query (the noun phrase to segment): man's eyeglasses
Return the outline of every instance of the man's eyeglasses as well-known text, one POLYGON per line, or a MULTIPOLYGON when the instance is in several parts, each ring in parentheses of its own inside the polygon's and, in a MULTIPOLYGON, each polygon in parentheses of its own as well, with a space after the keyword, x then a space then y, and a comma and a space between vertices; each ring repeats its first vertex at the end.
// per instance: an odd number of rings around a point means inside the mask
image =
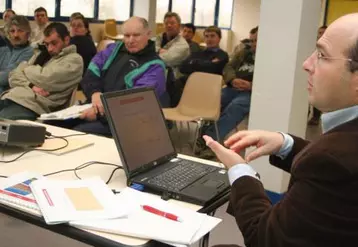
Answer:
POLYGON ((317 50, 315 52, 317 57, 317 61, 324 60, 342 60, 350 62, 354 62, 353 60, 349 58, 337 57, 328 57, 323 55, 322 52, 321 52, 317 50))
POLYGON ((83 28, 86 26, 79 24, 80 25, 71 24, 70 27, 73 28, 83 28))

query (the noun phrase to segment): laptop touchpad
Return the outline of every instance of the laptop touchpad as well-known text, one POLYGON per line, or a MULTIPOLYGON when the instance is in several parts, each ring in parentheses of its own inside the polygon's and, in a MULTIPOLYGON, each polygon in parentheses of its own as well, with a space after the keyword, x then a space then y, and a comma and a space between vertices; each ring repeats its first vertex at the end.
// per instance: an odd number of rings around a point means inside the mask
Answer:
POLYGON ((218 188, 225 183, 223 181, 213 180, 210 179, 205 181, 202 184, 205 186, 214 188, 218 188))

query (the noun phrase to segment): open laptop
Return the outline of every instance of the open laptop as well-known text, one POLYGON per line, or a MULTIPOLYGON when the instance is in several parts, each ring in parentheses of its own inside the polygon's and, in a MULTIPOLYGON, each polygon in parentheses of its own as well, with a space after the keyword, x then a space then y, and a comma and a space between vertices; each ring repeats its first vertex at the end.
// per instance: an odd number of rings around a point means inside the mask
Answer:
POLYGON ((105 93, 102 96, 102 100, 111 131, 113 137, 117 146, 125 173, 126 173, 128 185, 137 184, 142 185, 145 191, 162 195, 163 198, 171 198, 201 205, 204 205, 215 199, 228 193, 230 186, 226 170, 222 168, 179 158, 178 157, 170 137, 162 111, 154 90, 148 87, 143 87, 115 92, 105 93))

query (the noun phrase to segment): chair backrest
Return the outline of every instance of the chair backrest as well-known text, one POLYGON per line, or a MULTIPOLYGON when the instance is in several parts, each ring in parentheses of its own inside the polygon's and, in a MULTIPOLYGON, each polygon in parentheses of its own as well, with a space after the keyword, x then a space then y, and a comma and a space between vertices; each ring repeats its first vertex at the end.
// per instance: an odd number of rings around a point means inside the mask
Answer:
POLYGON ((222 82, 223 79, 221 75, 199 72, 194 72, 188 78, 183 91, 181 98, 177 107, 180 113, 184 115, 198 117, 202 118, 206 120, 213 120, 215 121, 219 119, 220 115, 221 94, 222 82))
POLYGON ((102 50, 106 49, 106 48, 110 43, 114 43, 115 41, 111 39, 106 39, 108 40, 102 40, 98 43, 97 48, 97 52, 102 51, 102 50))
POLYGON ((68 103, 68 106, 67 107, 73 106, 76 102, 76 98, 77 92, 78 87, 76 86, 73 91, 71 95, 71 97, 68 103))
POLYGON ((114 37, 117 36, 118 32, 117 31, 117 24, 115 19, 107 19, 106 21, 105 19, 104 26, 104 36, 110 36, 114 37))

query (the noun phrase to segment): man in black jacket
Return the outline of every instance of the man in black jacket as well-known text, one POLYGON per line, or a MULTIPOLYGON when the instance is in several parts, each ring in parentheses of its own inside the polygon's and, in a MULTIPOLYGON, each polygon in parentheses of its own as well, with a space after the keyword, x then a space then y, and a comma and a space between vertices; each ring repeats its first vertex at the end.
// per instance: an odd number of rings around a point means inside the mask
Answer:
POLYGON ((221 30, 215 26, 211 26, 206 28, 204 32, 204 38, 206 45, 206 49, 193 53, 184 61, 180 67, 180 71, 183 75, 175 82, 175 88, 170 92, 172 106, 176 106, 178 103, 182 94, 185 84, 190 74, 194 72, 203 72, 217 74, 221 75, 225 66, 229 60, 228 54, 219 47, 221 39, 221 30))

